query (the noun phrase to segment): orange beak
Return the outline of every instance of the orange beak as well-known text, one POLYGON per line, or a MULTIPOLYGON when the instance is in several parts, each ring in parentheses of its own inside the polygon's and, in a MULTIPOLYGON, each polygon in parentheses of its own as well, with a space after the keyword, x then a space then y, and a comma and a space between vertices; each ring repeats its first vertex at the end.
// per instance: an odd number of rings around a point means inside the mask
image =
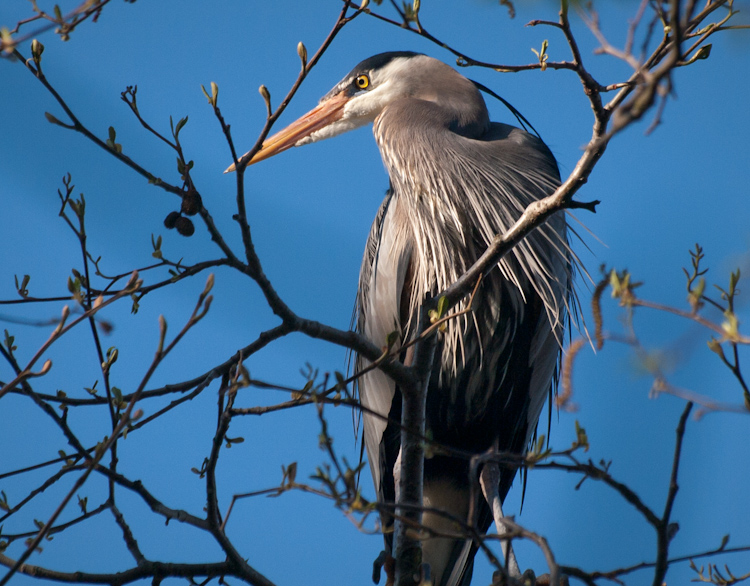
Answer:
MULTIPOLYGON (((342 118, 344 106, 350 98, 345 92, 340 92, 324 102, 282 130, 265 140, 261 148, 246 165, 250 165, 269 158, 294 146, 301 140, 309 136, 315 132, 342 118)), ((223 173, 228 173, 236 170, 234 163, 223 173)))

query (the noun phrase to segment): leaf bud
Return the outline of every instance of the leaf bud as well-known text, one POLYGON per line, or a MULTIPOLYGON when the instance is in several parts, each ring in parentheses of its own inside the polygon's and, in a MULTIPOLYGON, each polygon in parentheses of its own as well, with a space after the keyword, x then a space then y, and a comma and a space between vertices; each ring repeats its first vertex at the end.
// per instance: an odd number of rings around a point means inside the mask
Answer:
POLYGON ((39 65, 41 60, 41 56, 45 48, 43 44, 36 39, 34 39, 31 44, 31 50, 33 59, 36 64, 39 65))

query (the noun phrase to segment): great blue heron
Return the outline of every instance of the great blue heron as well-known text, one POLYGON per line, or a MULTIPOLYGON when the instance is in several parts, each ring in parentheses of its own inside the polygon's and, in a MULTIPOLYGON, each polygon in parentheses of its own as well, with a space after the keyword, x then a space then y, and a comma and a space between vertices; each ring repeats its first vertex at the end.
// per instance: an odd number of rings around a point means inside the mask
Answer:
MULTIPOLYGON (((560 182, 556 161, 541 139, 513 126, 491 122, 482 96, 473 83, 442 62, 413 52, 388 52, 363 60, 322 99, 316 108, 270 138, 250 162, 257 162, 290 148, 325 139, 373 122, 375 138, 390 178, 390 188, 372 226, 361 267, 357 305, 357 330, 381 347, 390 333, 398 330, 402 344, 415 335, 419 305, 426 295, 435 295, 458 279, 478 258, 496 235, 504 233, 531 202, 552 193, 560 182)), ((521 454, 532 438, 541 411, 555 381, 570 293, 572 261, 565 217, 558 213, 514 248, 482 282, 469 315, 450 321, 440 337, 427 394, 427 433, 438 442, 475 454, 493 447, 521 454)), ((473 502, 469 461, 438 454, 424 463, 424 505, 466 521, 471 506, 478 507, 478 530, 487 531, 494 515, 486 501, 493 503, 496 519, 516 471, 485 466, 479 477, 486 498, 473 502)), ((394 474, 400 451, 400 426, 366 413, 364 417, 364 441, 379 500, 392 503, 396 497, 394 474)), ((464 538, 444 537, 424 540, 423 559, 430 564, 434 586, 466 586, 470 583, 476 544, 464 538)), ((394 422, 400 421, 401 397, 398 386, 378 369, 363 374, 358 384, 362 405, 394 422)), ((443 515, 425 512, 422 523, 436 534, 455 534, 455 524, 443 515)), ((359 356, 356 369, 363 370, 369 361, 359 356)), ((392 548, 392 537, 386 531, 386 550, 392 548)), ((407 350, 401 357, 406 363, 411 359, 407 350)), ((393 522, 384 514, 386 530, 393 522)))

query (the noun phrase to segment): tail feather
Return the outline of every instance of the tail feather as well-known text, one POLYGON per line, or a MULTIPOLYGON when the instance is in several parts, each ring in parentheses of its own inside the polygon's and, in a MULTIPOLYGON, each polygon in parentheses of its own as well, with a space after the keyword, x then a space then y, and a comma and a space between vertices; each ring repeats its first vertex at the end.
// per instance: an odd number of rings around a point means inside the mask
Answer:
MULTIPOLYGON (((436 478, 425 473, 424 496, 424 504, 427 509, 423 516, 423 525, 437 535, 449 535, 461 532, 461 528, 455 520, 466 522, 469 514, 470 504, 470 493, 450 476, 440 476, 436 478), (441 514, 433 511, 446 512, 441 514)), ((423 542, 423 561, 430 565, 430 573, 434 586, 468 586, 471 580, 475 550, 470 540, 460 538, 432 536, 423 542)))
POLYGON ((470 584, 473 571, 474 557, 474 549, 470 540, 465 540, 462 547, 458 541, 455 544, 461 548, 453 563, 453 569, 447 577, 447 581, 445 581, 445 586, 469 586, 470 584))

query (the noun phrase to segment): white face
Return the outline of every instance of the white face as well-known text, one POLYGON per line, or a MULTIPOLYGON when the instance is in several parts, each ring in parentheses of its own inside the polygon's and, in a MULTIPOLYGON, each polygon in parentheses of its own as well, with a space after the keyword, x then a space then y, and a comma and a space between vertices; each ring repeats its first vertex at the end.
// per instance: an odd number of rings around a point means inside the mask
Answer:
POLYGON ((362 73, 356 78, 345 80, 344 86, 341 91, 346 91, 348 84, 355 84, 358 78, 366 76, 369 85, 364 89, 360 89, 347 101, 342 111, 342 117, 323 128, 298 141, 295 146, 299 146, 333 137, 373 122, 386 106, 394 100, 411 95, 409 71, 413 71, 421 66, 420 59, 429 60, 429 57, 420 55, 412 57, 396 57, 386 65, 376 70, 362 73))

